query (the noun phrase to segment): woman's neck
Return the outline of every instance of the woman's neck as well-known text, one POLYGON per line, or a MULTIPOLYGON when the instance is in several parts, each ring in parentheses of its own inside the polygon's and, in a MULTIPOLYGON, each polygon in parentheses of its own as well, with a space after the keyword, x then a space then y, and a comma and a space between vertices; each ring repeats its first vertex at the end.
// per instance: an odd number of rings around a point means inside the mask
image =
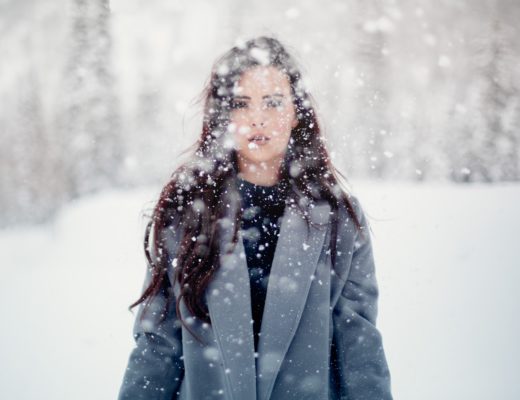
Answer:
POLYGON ((262 162, 257 164, 249 163, 239 160, 239 171, 238 176, 242 179, 254 184, 264 186, 273 186, 279 182, 279 172, 281 161, 275 165, 268 165, 262 162))

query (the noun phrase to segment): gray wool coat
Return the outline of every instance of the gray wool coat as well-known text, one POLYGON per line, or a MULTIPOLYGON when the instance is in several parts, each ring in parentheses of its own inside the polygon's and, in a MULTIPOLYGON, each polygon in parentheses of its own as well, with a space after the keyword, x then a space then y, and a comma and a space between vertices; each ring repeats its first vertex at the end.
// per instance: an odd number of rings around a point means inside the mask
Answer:
MULTIPOLYGON (((157 296, 142 322, 140 318, 143 308, 139 308, 134 327, 135 349, 131 352, 118 399, 166 399, 199 400, 220 399, 229 400, 308 399, 391 400, 390 374, 383 348, 382 337, 376 326, 378 290, 368 222, 356 197, 352 196, 354 208, 361 220, 365 236, 361 236, 342 205, 339 210, 336 265, 332 271, 329 246, 331 231, 329 203, 318 203, 309 213, 312 223, 309 232, 301 212, 290 207, 285 208, 270 274, 257 355, 254 351, 250 288, 244 246, 240 237, 231 255, 221 255, 221 266, 206 291, 205 298, 211 319, 211 325, 192 318, 182 301, 180 309, 182 316, 206 343, 201 344, 181 325, 172 303, 165 321, 159 322, 159 315, 165 300, 164 296, 157 296)), ((172 226, 163 232, 172 260, 179 245, 180 230, 172 226)), ((230 243, 233 227, 230 223, 221 243, 230 243)), ((180 286, 175 282, 173 293, 178 296, 180 286)), ((169 271, 169 279, 173 283, 174 266, 169 271)), ((148 272, 144 284, 148 284, 150 277, 148 272)))

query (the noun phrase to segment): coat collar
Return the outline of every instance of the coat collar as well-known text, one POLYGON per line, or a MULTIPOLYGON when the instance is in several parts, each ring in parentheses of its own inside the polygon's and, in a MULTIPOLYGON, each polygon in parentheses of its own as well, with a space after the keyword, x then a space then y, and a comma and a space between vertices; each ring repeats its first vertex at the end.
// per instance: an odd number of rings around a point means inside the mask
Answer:
MULTIPOLYGON (((280 227, 280 234, 274 255, 269 278, 258 348, 258 358, 255 362, 249 276, 243 243, 241 234, 232 253, 226 256, 222 248, 220 260, 221 264, 206 292, 206 298, 213 328, 223 357, 226 378, 234 399, 248 399, 267 400, 271 393, 282 362, 297 329, 307 298, 312 280, 325 239, 330 213, 329 203, 322 203, 315 206, 309 213, 311 223, 307 231, 307 223, 299 210, 289 207, 285 208, 280 227)), ((224 235, 223 246, 230 241, 233 225, 229 224, 224 235)))

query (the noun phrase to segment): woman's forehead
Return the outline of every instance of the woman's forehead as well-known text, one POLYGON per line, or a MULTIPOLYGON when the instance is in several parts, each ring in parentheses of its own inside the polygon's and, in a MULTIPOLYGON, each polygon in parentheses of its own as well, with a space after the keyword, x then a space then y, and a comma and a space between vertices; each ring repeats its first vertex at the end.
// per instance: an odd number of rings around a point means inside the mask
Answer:
POLYGON ((277 91, 285 93, 288 93, 290 89, 289 81, 287 75, 279 69, 273 66, 256 66, 244 71, 237 83, 235 94, 238 92, 263 90, 270 91, 277 91))

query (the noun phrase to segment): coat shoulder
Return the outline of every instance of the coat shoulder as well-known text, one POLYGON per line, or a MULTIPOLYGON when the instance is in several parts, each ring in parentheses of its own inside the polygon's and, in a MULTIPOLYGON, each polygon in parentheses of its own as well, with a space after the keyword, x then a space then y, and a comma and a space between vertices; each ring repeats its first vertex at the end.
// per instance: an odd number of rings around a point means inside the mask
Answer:
POLYGON ((339 226, 338 233, 345 235, 358 237, 359 229, 355 221, 359 222, 362 232, 368 228, 368 223, 362 206, 358 197, 352 194, 347 196, 350 206, 349 208, 341 201, 338 208, 338 220, 339 226))

